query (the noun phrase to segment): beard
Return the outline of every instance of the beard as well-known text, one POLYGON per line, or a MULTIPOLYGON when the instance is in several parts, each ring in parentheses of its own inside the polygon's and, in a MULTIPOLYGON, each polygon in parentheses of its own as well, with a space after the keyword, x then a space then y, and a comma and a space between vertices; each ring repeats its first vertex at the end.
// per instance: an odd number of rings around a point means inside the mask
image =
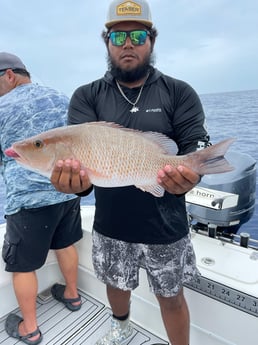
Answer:
POLYGON ((143 78, 147 75, 151 68, 154 64, 154 58, 153 54, 150 54, 150 55, 146 57, 142 64, 134 68, 129 70, 125 70, 121 69, 110 55, 107 56, 108 68, 114 78, 122 82, 126 82, 128 83, 137 81, 143 78))

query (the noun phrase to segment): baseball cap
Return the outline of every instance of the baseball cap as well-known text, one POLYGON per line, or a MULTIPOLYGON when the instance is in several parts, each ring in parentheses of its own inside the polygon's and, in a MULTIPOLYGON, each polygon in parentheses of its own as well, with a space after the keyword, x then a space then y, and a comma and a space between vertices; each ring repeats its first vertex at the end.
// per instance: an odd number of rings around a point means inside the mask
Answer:
POLYGON ((152 21, 150 8, 148 3, 144 0, 128 1, 114 0, 110 3, 108 11, 107 20, 105 24, 106 27, 109 28, 118 23, 125 21, 134 21, 142 23, 148 27, 151 28, 153 24, 152 21))
POLYGON ((4 52, 0 52, 0 70, 13 69, 22 69, 26 70, 26 68, 22 61, 16 56, 12 54, 4 52))

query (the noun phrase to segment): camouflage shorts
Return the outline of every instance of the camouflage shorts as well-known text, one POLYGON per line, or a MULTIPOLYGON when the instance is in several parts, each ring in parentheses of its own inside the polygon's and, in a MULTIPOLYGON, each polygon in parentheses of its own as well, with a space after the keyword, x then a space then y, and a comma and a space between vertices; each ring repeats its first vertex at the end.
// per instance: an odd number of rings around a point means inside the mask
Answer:
POLYGON ((96 276, 104 283, 123 290, 134 290, 139 284, 139 269, 143 267, 146 271, 150 289, 154 294, 166 297, 171 297, 177 295, 183 284, 192 280, 200 274, 196 266, 195 256, 189 235, 172 244, 163 244, 153 245, 134 243, 129 243, 109 238, 93 231, 93 263, 96 276))

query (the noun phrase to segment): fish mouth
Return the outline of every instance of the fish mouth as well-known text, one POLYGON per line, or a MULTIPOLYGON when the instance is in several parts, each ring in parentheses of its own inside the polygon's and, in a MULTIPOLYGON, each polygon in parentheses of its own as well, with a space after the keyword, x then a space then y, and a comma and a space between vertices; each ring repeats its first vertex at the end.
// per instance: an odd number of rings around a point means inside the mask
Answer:
POLYGON ((51 174, 51 170, 49 169, 47 170, 46 168, 43 172, 39 167, 39 169, 34 167, 33 164, 31 164, 30 160, 27 159, 26 156, 23 155, 21 151, 20 155, 13 147, 11 147, 7 149, 3 152, 9 157, 12 158, 16 161, 22 166, 26 169, 30 170, 36 173, 38 173, 49 178, 50 178, 51 174))
POLYGON ((19 154, 12 148, 9 148, 5 150, 4 153, 9 157, 14 158, 16 159, 21 158, 19 154))
POLYGON ((9 148, 4 151, 4 152, 7 156, 14 159, 21 164, 25 166, 26 166, 26 162, 27 162, 26 158, 21 154, 20 154, 12 147, 9 148))

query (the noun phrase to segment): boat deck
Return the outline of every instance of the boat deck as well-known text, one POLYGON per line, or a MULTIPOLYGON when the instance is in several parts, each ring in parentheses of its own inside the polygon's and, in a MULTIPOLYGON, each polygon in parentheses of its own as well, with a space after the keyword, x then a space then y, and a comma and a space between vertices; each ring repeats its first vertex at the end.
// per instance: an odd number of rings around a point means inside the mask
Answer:
MULTIPOLYGON (((37 311, 39 326, 43 334, 43 340, 41 344, 56 345, 63 345, 67 344, 72 345, 93 345, 100 337, 106 333, 109 328, 110 322, 111 310, 103 304, 80 290, 82 298, 82 308, 76 312, 70 312, 65 306, 54 299, 50 293, 50 289, 48 289, 38 295, 37 302, 37 311)), ((144 329, 138 325, 132 322, 134 330, 133 334, 126 345, 157 345, 168 344, 167 342, 144 329)), ((20 343, 17 339, 12 338, 7 335, 4 329, 4 324, 6 316, 0 318, 0 345, 12 345, 20 343)), ((19 314, 19 307, 11 312, 19 314)))

